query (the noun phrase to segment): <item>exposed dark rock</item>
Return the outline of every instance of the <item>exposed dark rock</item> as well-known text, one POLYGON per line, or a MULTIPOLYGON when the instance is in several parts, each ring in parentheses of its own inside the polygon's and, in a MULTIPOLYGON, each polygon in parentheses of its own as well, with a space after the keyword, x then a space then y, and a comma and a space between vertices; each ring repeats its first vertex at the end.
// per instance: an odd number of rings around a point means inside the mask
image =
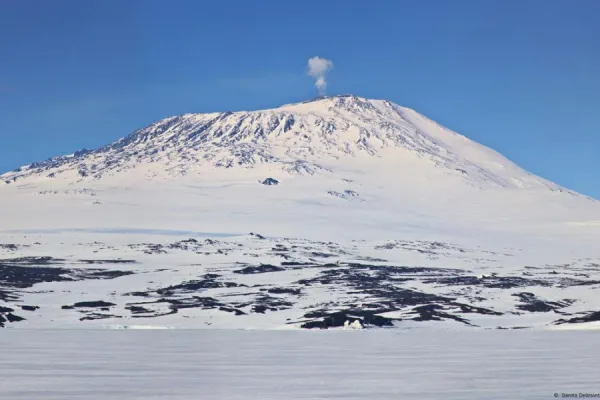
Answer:
POLYGON ((553 286, 552 282, 540 280, 511 276, 504 277, 500 276, 477 277, 475 276, 454 276, 452 277, 437 277, 424 280, 424 283, 435 283, 450 286, 458 286, 462 285, 475 286, 482 286, 488 288, 507 289, 523 287, 539 286, 546 287, 553 286))
POLYGON ((0 301, 6 302, 19 300, 18 299, 19 296, 14 292, 6 290, 4 290, 0 288, 0 301))
POLYGON ((503 315, 503 313, 493 310, 485 308, 480 307, 476 307, 471 305, 455 302, 451 302, 450 305, 453 305, 459 307, 462 313, 474 313, 484 315, 497 315, 495 316, 503 315))
POLYGON ((336 255, 335 254, 331 254, 319 252, 312 252, 309 254, 313 257, 324 258, 336 257, 336 255))
POLYGON ((39 306, 35 306, 23 305, 21 307, 22 310, 27 311, 34 311, 40 308, 39 306))
POLYGON ((168 254, 167 250, 165 250, 163 245, 159 244, 149 244, 145 243, 147 244, 133 245, 128 246, 133 249, 143 248, 143 253, 148 254, 168 254))
POLYGON ((286 269, 284 268, 268 264, 261 264, 257 266, 249 266, 238 270, 234 270, 233 273, 240 274, 257 274, 261 273, 276 272, 283 271, 286 269))
POLYGON ((12 323, 14 322, 18 322, 23 321, 26 319, 24 318, 11 313, 7 313, 6 316, 7 321, 12 323))
POLYGON ((267 294, 262 293, 259 295, 257 295, 254 301, 255 304, 252 307, 252 311, 256 313, 265 313, 265 311, 276 311, 288 309, 293 307, 293 303, 287 300, 277 297, 271 296, 267 294))
POLYGON ((114 306, 117 304, 103 301, 85 301, 83 302, 77 302, 72 305, 68 306, 63 306, 62 308, 64 309, 81 308, 102 308, 114 306))
POLYGON ((246 313, 241 310, 233 308, 222 306, 218 308, 220 309, 219 310, 227 312, 231 312, 238 316, 241 315, 246 315, 246 313))
POLYGON ((280 263, 283 266, 300 266, 305 267, 310 266, 314 266, 317 264, 313 263, 309 263, 293 261, 285 261, 280 263))
POLYGON ((135 272, 131 271, 107 270, 95 269, 97 270, 74 270, 78 275, 76 280, 100 279, 104 280, 105 279, 114 279, 119 277, 131 275, 135 274, 135 272))
POLYGON ((96 320, 108 319, 115 318, 122 318, 121 316, 108 314, 94 313, 90 313, 85 316, 80 318, 79 320, 81 321, 96 320))
POLYGON ((122 276, 133 274, 133 271, 123 271, 85 268, 87 269, 69 269, 64 267, 54 266, 52 264, 62 264, 65 260, 49 257, 25 257, 16 259, 0 260, 0 287, 11 288, 29 288, 36 284, 46 282, 54 282, 75 281, 93 279, 113 279, 122 276))
POLYGON ((545 301, 538 298, 532 293, 526 292, 517 293, 512 295, 520 299, 521 303, 516 306, 516 308, 523 311, 534 312, 546 312, 555 311, 568 306, 574 303, 574 300, 565 299, 559 302, 545 301))
POLYGON ((351 324, 358 320, 363 327, 375 326, 380 327, 393 326, 393 319, 374 314, 369 312, 353 310, 353 311, 348 310, 325 314, 322 312, 314 312, 305 314, 305 318, 321 318, 321 319, 308 322, 301 325, 302 328, 309 329, 325 329, 337 327, 343 327, 347 321, 351 324))
POLYGON ((83 260, 79 260, 79 262, 87 264, 134 264, 137 262, 134 260, 112 259, 102 260, 89 260, 81 259, 83 260))
POLYGON ((255 313, 259 313, 263 314, 269 309, 265 306, 263 305, 255 305, 252 307, 252 311, 255 313))
POLYGON ((561 287, 578 286, 586 286, 599 285, 600 287, 600 281, 596 280, 584 280, 569 278, 561 278, 558 283, 561 287))
POLYGON ((200 279, 183 282, 180 284, 174 285, 145 292, 135 292, 127 293, 127 295, 146 297, 153 296, 170 296, 194 293, 208 289, 221 288, 245 287, 246 285, 228 281, 219 281, 220 274, 205 274, 200 279))
POLYGON ((264 185, 278 185, 279 183, 279 181, 273 178, 268 178, 261 182, 264 185))
POLYGON ((74 153, 74 157, 76 158, 79 158, 86 155, 87 154, 91 153, 91 151, 84 148, 84 149, 79 150, 74 153))
POLYGON ((569 319, 560 319, 554 322, 554 324, 560 325, 561 324, 574 324, 579 323, 596 322, 600 321, 600 311, 595 311, 597 312, 592 312, 588 314, 581 317, 577 317, 569 319))
POLYGON ((264 291, 265 291, 271 294, 283 294, 300 295, 302 291, 301 290, 300 288, 293 288, 275 287, 277 288, 272 288, 266 289, 264 288, 259 290, 264 291))
POLYGON ((124 308, 128 310, 133 314, 140 314, 151 313, 152 311, 146 308, 140 306, 130 305, 131 306, 127 306, 124 308))
POLYGON ((149 292, 135 291, 137 292, 133 292, 125 293, 125 295, 139 297, 150 297, 151 295, 151 293, 149 292))
POLYGON ((379 258, 371 257, 370 256, 360 257, 360 256, 356 258, 361 261, 372 262, 387 262, 387 260, 379 258))
POLYGON ((5 327, 7 323, 11 323, 18 322, 25 320, 25 318, 19 316, 14 314, 14 309, 8 307, 0 306, 0 328, 4 328, 5 327))
POLYGON ((347 200, 350 200, 354 198, 358 198, 359 196, 360 195, 356 192, 352 190, 345 190, 344 192, 330 191, 327 192, 329 195, 347 200))
POLYGON ((218 309, 222 311, 235 313, 237 315, 242 315, 245 313, 233 306, 229 306, 214 298, 210 297, 205 297, 193 296, 191 297, 175 299, 169 298, 161 298, 155 301, 135 303, 130 303, 127 308, 133 313, 135 318, 144 317, 157 317, 176 313, 181 309, 191 308, 210 309, 218 309), (169 311, 163 313, 152 311, 145 307, 154 304, 160 304, 164 303, 168 304, 169 311))
POLYGON ((64 262, 66 260, 47 256, 36 256, 34 257, 23 257, 7 259, 0 259, 0 265, 31 265, 35 266, 46 265, 56 265, 64 262))
POLYGON ((418 316, 412 319, 415 321, 441 321, 445 319, 450 319, 458 321, 468 325, 472 325, 469 321, 461 317, 451 314, 447 313, 443 311, 443 307, 437 304, 428 304, 426 305, 418 306, 413 309, 409 314, 418 314, 418 316))
POLYGON ((0 263, 0 286, 18 288, 28 288, 38 283, 47 282, 74 281, 74 280, 69 274, 70 270, 57 267, 36 267, 13 265, 8 265, 0 263))

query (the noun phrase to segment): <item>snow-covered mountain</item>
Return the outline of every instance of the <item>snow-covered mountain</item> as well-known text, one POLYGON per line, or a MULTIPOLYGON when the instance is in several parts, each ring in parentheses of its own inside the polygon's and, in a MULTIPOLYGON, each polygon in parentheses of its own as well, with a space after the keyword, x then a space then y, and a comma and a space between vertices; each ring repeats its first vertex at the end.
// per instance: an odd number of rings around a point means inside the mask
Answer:
POLYGON ((600 320, 598 293, 600 286, 600 203, 527 172, 494 151, 445 128, 414 111, 386 101, 338 95, 263 111, 182 115, 161 120, 103 148, 52 158, 2 175, 0 181, 0 327, 144 326, 212 328, 312 328, 380 326, 410 327, 419 326, 537 327, 592 326, 600 320))
POLYGON ((335 172, 336 163, 351 163, 353 158, 372 157, 381 159, 387 168, 401 167, 394 173, 426 176, 435 171, 481 188, 491 187, 543 188, 558 190, 558 186, 528 173, 497 153, 439 125, 414 111, 383 100, 371 100, 354 96, 335 96, 261 111, 200 114, 188 114, 163 119, 109 145, 93 151, 84 150, 25 166, 1 176, 5 183, 40 181, 54 179, 72 182, 116 177, 127 171, 136 171, 138 177, 149 179, 159 176, 170 177, 200 174, 212 168, 252 168, 258 165, 268 165, 279 171, 291 174, 313 174, 319 172, 335 172))

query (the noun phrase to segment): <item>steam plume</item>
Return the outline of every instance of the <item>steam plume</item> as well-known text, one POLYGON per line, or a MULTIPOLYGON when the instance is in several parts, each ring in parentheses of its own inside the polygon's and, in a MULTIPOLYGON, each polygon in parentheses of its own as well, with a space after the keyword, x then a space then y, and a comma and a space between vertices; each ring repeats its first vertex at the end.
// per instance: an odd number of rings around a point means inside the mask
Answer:
POLYGON ((333 68, 333 62, 324 58, 316 56, 308 59, 308 75, 315 78, 315 85, 320 95, 324 95, 326 90, 327 83, 326 80, 326 76, 327 72, 333 68))

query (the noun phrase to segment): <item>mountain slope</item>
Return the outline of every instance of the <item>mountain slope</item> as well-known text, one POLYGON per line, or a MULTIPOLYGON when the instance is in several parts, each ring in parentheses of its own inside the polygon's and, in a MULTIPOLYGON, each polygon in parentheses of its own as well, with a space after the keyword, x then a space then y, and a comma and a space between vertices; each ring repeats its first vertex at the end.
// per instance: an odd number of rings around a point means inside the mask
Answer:
POLYGON ((558 327, 593 324, 600 319, 597 291, 600 286, 600 204, 528 173, 499 154, 441 126, 414 111, 386 101, 340 96, 252 112, 189 114, 161 120, 103 148, 50 159, 3 175, 0 193, 0 327, 80 327, 311 328, 381 326, 520 327, 558 327))
POLYGON ((136 179, 147 179, 201 174, 216 168, 253 168, 266 165, 285 174, 302 174, 331 173, 337 165, 354 163, 358 159, 372 157, 380 160, 379 169, 396 169, 400 175, 416 175, 441 174, 476 187, 538 188, 560 190, 558 186, 528 173, 497 153, 462 136, 440 126, 414 111, 383 100, 370 100, 353 96, 335 96, 263 111, 201 114, 188 114, 163 119, 107 146, 93 151, 83 150, 71 155, 57 157, 23 167, 1 176, 1 180, 6 183, 57 180, 65 183, 123 177, 133 172, 136 179))

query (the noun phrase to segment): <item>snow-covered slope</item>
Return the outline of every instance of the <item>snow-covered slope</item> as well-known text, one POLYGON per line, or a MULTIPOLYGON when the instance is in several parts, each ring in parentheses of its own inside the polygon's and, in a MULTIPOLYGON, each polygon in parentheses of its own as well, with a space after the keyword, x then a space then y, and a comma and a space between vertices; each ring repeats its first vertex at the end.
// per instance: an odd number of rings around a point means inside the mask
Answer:
POLYGON ((83 151, 26 166, 0 176, 0 325, 29 327, 50 326, 140 326, 264 328, 379 325, 413 326, 429 320, 469 326, 563 326, 567 323, 591 323, 600 317, 600 303, 594 293, 600 286, 600 203, 531 174, 492 150, 443 127, 412 110, 384 101, 339 95, 262 111, 184 115, 164 119, 98 150, 83 151))
POLYGON ((312 174, 326 171, 335 173, 335 162, 352 163, 353 159, 369 156, 382 159, 382 168, 396 169, 387 173, 422 175, 440 173, 478 187, 506 187, 559 189, 556 185, 531 175, 497 153, 441 126, 414 111, 383 100, 370 100, 353 96, 337 96, 260 111, 231 113, 189 114, 163 119, 105 147, 92 151, 83 150, 67 156, 56 157, 46 161, 29 165, 1 176, 4 183, 37 182, 52 179, 69 182, 97 179, 119 178, 124 171, 135 170, 138 177, 149 179, 159 176, 175 176, 199 174, 211 168, 250 168, 260 165, 270 165, 276 170, 300 174, 312 174))

